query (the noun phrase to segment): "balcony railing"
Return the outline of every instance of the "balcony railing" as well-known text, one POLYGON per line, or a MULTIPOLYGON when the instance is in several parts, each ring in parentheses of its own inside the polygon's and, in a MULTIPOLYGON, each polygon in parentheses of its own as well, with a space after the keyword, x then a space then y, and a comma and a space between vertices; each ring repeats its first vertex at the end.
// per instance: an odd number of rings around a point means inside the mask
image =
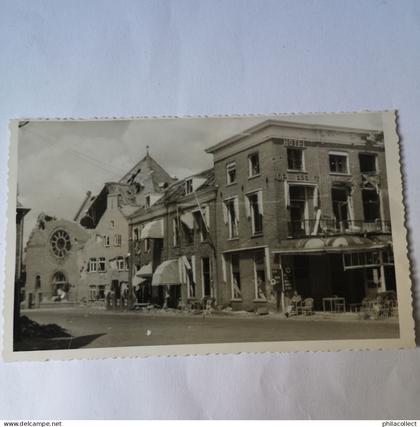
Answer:
POLYGON ((373 221, 357 220, 346 220, 340 221, 333 219, 320 219, 317 230, 316 229, 317 220, 288 221, 288 237, 301 237, 319 235, 330 236, 328 235, 349 234, 387 233, 391 233, 391 222, 378 220, 373 221))

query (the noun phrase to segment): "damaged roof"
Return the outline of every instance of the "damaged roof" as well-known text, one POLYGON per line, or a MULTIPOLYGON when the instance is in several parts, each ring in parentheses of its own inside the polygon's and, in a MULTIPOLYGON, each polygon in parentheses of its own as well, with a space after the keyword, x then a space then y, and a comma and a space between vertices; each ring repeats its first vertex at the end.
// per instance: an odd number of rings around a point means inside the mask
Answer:
POLYGON ((190 179, 201 178, 205 181, 197 187, 194 191, 197 192, 209 188, 214 188, 215 182, 214 168, 211 168, 180 180, 168 187, 164 194, 154 205, 161 205, 167 203, 175 202, 181 199, 185 196, 185 182, 190 179))

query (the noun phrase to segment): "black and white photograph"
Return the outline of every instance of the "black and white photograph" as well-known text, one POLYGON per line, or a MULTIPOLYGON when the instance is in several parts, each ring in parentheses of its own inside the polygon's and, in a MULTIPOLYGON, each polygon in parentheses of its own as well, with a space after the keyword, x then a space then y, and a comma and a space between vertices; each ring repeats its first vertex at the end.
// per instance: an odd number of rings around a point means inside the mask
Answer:
POLYGON ((13 352, 155 346, 281 342, 313 342, 359 340, 368 348, 370 340, 399 340, 402 333, 400 291, 410 292, 410 282, 397 280, 387 159, 382 113, 254 117, 68 121, 20 120, 17 125, 18 147, 16 218, 16 249, 14 295, 13 352))

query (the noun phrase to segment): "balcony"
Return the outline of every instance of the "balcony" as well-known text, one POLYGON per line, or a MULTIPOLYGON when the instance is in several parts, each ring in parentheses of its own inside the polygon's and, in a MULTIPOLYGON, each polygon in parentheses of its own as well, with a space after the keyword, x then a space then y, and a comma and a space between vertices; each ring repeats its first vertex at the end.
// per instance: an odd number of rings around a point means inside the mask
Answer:
POLYGON ((317 235, 320 236, 331 236, 343 234, 359 234, 382 233, 391 233, 391 222, 378 220, 373 221, 357 220, 350 220, 338 221, 334 219, 320 219, 317 232, 315 229, 317 221, 315 219, 311 220, 288 221, 288 238, 297 238, 317 235))

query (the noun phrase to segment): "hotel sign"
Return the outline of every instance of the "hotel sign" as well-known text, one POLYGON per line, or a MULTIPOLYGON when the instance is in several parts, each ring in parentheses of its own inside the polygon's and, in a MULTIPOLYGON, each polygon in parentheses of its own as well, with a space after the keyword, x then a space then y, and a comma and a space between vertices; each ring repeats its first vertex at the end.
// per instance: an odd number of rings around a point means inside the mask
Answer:
POLYGON ((306 174, 298 173, 284 173, 278 175, 278 179, 281 181, 298 182, 319 182, 319 176, 315 175, 306 174))
POLYGON ((283 146, 300 148, 304 148, 305 146, 305 140, 297 139, 284 138, 282 141, 283 146))

